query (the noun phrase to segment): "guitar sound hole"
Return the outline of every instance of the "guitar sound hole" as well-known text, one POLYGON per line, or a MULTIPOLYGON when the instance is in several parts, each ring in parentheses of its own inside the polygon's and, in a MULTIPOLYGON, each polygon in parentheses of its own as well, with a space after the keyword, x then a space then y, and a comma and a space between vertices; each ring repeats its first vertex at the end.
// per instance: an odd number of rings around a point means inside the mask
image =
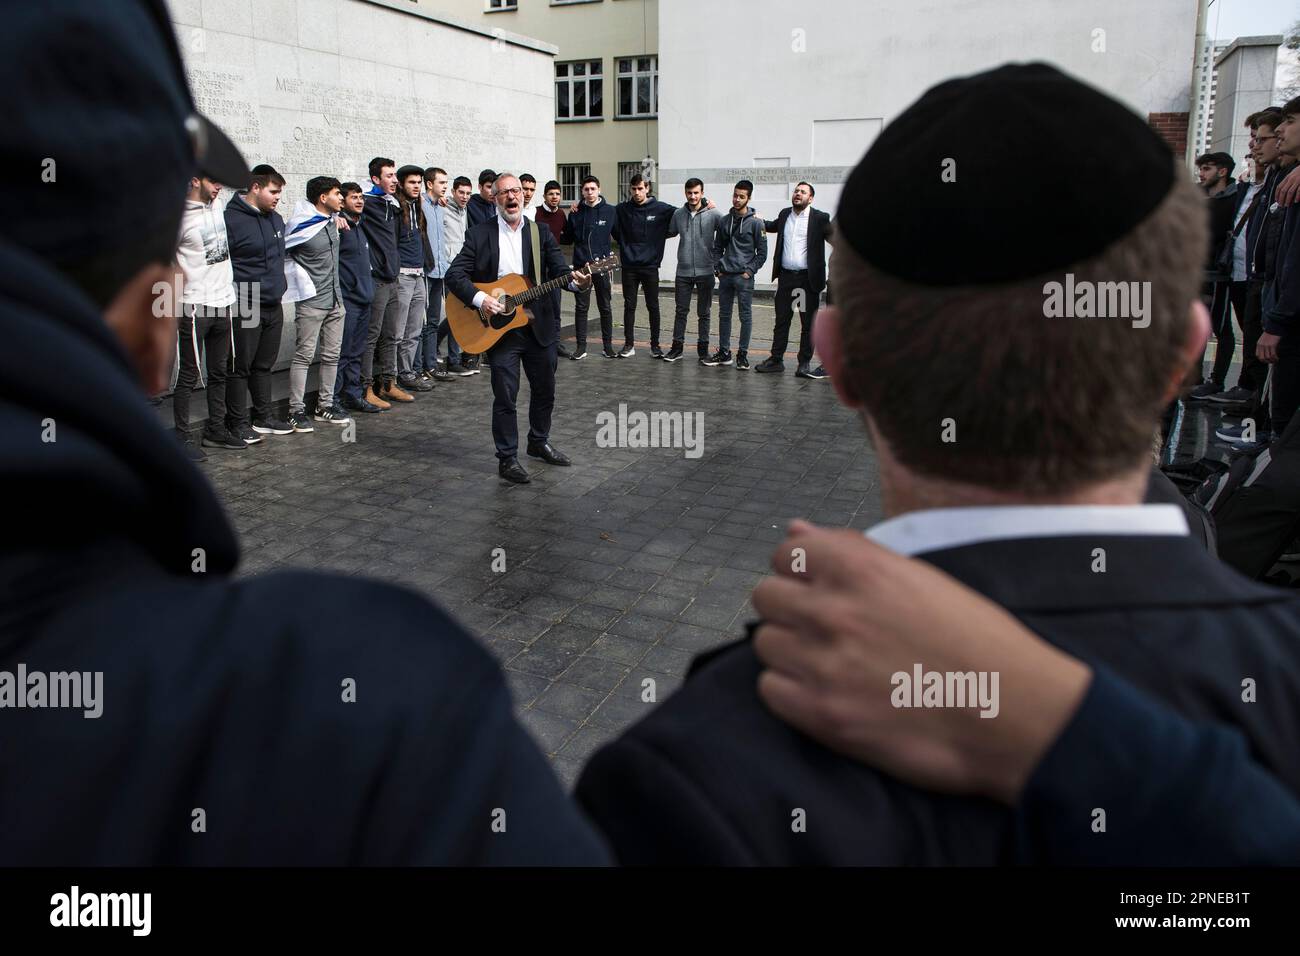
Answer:
POLYGON ((491 323, 493 328, 498 329, 503 328, 509 324, 514 318, 516 310, 516 306, 512 297, 508 296, 504 296, 500 300, 504 310, 500 313, 491 317, 491 323))

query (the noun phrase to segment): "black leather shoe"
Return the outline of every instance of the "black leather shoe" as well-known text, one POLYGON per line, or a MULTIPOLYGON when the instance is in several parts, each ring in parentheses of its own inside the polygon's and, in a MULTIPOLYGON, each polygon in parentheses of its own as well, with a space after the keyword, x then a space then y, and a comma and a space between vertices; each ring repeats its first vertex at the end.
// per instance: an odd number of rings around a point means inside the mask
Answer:
POLYGON ((499 473, 500 477, 510 482, 518 484, 529 483, 531 479, 526 471, 515 458, 505 460, 500 460, 499 465, 499 473))
POLYGON ((384 410, 364 399, 355 399, 345 393, 340 399, 340 403, 345 409, 362 413, 380 413, 384 410))
POLYGON ((549 464, 559 466, 570 466, 572 461, 548 442, 539 445, 530 444, 527 449, 528 456, 541 459, 549 464))

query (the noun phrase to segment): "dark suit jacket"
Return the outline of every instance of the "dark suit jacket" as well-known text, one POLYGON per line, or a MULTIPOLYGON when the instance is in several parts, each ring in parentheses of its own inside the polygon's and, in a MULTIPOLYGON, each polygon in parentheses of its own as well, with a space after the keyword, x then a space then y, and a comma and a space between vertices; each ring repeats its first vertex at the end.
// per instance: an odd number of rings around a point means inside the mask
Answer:
MULTIPOLYGON (((468 229, 462 249, 450 265, 445 277, 446 290, 466 304, 470 304, 478 291, 472 283, 493 282, 499 278, 499 226, 496 217, 468 229)), ((526 306, 532 318, 527 328, 542 347, 549 346, 556 338, 553 295, 546 295, 526 306)), ((548 281, 571 271, 549 228, 540 230, 540 250, 544 261, 541 281, 548 281)), ((535 284, 539 282, 532 258, 532 232, 536 224, 525 217, 521 242, 525 272, 535 284)))
MULTIPOLYGON (((772 716, 755 694, 760 667, 748 640, 698 659, 682 689, 589 761, 575 795, 624 863, 783 864, 994 864, 1015 859, 1013 811, 987 800, 924 792, 823 748, 772 716), (803 809, 807 832, 792 832, 792 813, 803 809)), ((1200 544, 1186 537, 1086 536, 989 542, 934 552, 922 557, 1001 604, 1047 640, 1086 661, 1101 664, 1188 718, 1236 725, 1260 763, 1294 794, 1300 790, 1300 604, 1290 593, 1253 583, 1208 555, 1200 544), (1106 549, 1106 572, 1093 574, 1093 548, 1106 549), (1257 702, 1243 703, 1242 680, 1255 680, 1257 702)), ((1138 813, 1143 795, 1135 792, 1132 806, 1111 800, 1105 840, 1137 842, 1136 825, 1150 826, 1151 815, 1138 813)), ((1092 802, 1084 794, 1077 826, 1090 827, 1092 802)))
MULTIPOLYGON (((829 213, 810 207, 808 229, 808 262, 809 280, 815 293, 819 294, 825 288, 827 280, 825 248, 824 244, 832 232, 832 223, 829 213)), ((765 221, 766 231, 777 235, 773 265, 772 280, 777 281, 782 267, 784 228, 793 207, 787 207, 781 211, 776 219, 765 221)))

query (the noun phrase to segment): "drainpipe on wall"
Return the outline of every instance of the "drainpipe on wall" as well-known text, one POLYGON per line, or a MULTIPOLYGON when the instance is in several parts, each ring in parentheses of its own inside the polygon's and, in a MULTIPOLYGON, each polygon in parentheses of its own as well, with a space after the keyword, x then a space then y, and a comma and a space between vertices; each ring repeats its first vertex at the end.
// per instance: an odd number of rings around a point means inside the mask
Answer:
MULTIPOLYGON (((1198 0, 1195 44, 1193 60, 1193 77, 1185 162, 1189 170, 1193 168, 1196 155, 1196 141, 1204 122, 1204 114, 1209 105, 1201 106, 1201 96, 1203 89, 1201 58, 1205 48, 1209 6, 1214 0, 1198 0)), ((1212 62, 1209 67, 1213 69, 1212 62)))

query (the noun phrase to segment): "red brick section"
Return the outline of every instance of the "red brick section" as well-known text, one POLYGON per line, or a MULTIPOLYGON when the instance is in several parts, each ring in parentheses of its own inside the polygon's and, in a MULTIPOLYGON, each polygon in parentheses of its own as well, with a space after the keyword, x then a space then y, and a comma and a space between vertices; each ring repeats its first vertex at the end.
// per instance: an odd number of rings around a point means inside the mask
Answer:
POLYGON ((1177 156, 1184 156, 1187 146, 1187 142, 1189 122, 1189 113, 1185 112, 1148 113, 1148 123, 1166 142, 1177 156))

